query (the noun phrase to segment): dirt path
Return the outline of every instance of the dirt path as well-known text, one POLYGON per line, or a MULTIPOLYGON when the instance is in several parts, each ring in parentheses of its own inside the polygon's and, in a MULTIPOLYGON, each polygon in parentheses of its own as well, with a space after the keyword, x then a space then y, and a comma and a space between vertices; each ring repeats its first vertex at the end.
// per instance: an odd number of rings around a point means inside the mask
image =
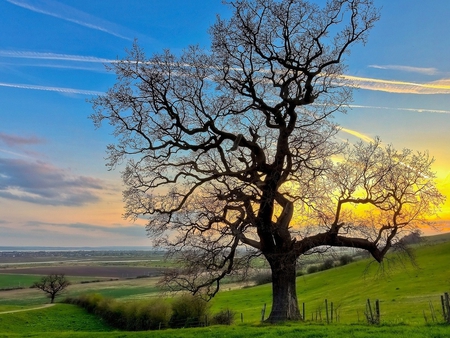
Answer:
POLYGON ((4 314, 20 312, 28 311, 37 310, 50 307, 56 305, 54 304, 46 304, 38 307, 25 309, 15 310, 0 312, 0 315, 4 314))

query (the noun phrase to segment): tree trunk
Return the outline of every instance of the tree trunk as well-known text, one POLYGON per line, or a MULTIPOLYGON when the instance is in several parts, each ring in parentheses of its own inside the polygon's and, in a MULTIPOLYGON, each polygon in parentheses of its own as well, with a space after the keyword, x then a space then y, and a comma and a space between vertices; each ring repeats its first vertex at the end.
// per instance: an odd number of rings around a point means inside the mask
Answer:
POLYGON ((273 323, 284 321, 294 321, 301 320, 296 291, 296 260, 278 256, 276 260, 270 264, 272 271, 272 292, 273 296, 272 305, 272 309, 267 321, 273 323))

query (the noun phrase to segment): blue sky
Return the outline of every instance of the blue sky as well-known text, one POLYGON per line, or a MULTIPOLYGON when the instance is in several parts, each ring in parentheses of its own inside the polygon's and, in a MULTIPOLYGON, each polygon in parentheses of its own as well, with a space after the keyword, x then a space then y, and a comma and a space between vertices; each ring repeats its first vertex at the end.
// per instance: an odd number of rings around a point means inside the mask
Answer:
MULTIPOLYGON (((0 0, 0 214, 0 245, 90 246, 149 245, 143 222, 132 223, 122 219, 122 187, 119 171, 107 172, 105 165, 105 149, 111 138, 108 128, 95 129, 88 117, 92 112, 91 106, 86 100, 105 91, 114 84, 115 77, 104 69, 105 62, 123 57, 136 37, 148 55, 168 48, 177 53, 192 43, 209 48, 208 28, 214 22, 217 12, 226 17, 228 10, 219 0, 145 0, 88 0, 0 0)), ((374 0, 381 8, 381 18, 371 33, 367 44, 356 46, 347 60, 348 68, 346 75, 362 89, 355 91, 351 110, 335 119, 344 128, 340 135, 343 139, 370 138, 380 136, 385 143, 392 143, 395 147, 428 150, 436 159, 434 169, 438 175, 438 183, 444 193, 450 192, 450 61, 449 19, 450 4, 449 0, 433 0, 424 5, 421 0, 374 0)), ((446 203, 442 211, 443 220, 450 220, 450 204, 446 203)), ((443 230, 450 231, 444 224, 443 230)))

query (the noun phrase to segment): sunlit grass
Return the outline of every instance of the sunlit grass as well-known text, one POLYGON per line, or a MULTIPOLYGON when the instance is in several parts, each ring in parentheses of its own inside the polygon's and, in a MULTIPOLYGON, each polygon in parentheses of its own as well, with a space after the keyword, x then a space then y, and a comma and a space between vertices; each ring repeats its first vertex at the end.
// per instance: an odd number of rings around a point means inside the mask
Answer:
POLYGON ((63 304, 57 304, 56 306, 38 311, 23 312, 6 315, 0 315, 0 337, 46 337, 51 338, 58 337, 90 337, 105 338, 132 337, 191 338, 205 337, 212 338, 239 338, 250 337, 261 338, 281 337, 294 338, 303 337, 310 338, 347 337, 358 338, 369 337, 386 338, 390 337, 401 338, 415 338, 448 337, 450 330, 449 326, 437 325, 428 326, 392 325, 384 325, 376 326, 335 324, 331 325, 317 324, 291 323, 280 325, 242 324, 230 326, 213 326, 204 328, 184 329, 177 329, 137 332, 126 332, 114 330, 104 324, 95 316, 87 313, 82 309, 76 306, 63 304))
MULTIPOLYGON (((318 312, 325 320, 325 298, 337 308, 341 323, 355 323, 359 321, 365 321, 364 313, 367 299, 380 300, 382 322, 394 323, 425 324, 424 311, 430 316, 430 303, 431 301, 436 311, 440 312, 440 295, 450 290, 450 271, 448 267, 450 252, 450 241, 446 243, 420 247, 417 250, 416 266, 406 259, 401 261, 396 255, 392 254, 383 266, 372 264, 370 260, 359 261, 348 265, 317 273, 302 276, 297 279, 297 290, 301 308, 304 301, 306 310, 305 316, 307 320, 315 319, 318 312)), ((270 312, 271 296, 271 288, 269 284, 235 291, 218 293, 214 302, 213 309, 231 308, 242 313, 246 321, 252 322, 260 320, 263 306, 267 303, 266 313, 270 312)))
MULTIPOLYGON (((424 312, 431 323, 430 301, 433 305, 438 319, 442 322, 440 303, 440 295, 450 290, 450 271, 447 266, 450 253, 450 243, 444 234, 416 248, 417 267, 406 260, 404 265, 393 254, 385 264, 383 272, 378 264, 369 264, 370 260, 359 261, 345 266, 299 277, 297 281, 297 286, 300 308, 304 301, 306 308, 306 323, 289 323, 279 326, 271 326, 261 325, 261 311, 267 303, 265 317, 269 315, 271 300, 271 285, 228 290, 227 285, 212 302, 212 313, 228 308, 237 313, 236 324, 230 327, 210 327, 202 329, 189 329, 134 333, 114 331, 98 322, 99 319, 74 306, 59 304, 52 308, 4 315, 0 315, 0 337, 28 336, 34 337, 203 337, 364 337, 450 337, 450 326, 435 325, 425 325, 424 312), (373 301, 379 298, 381 310, 381 326, 373 327, 366 324, 364 314, 366 301, 369 297, 373 301), (325 298, 339 308, 340 321, 329 325, 325 324, 325 298), (320 307, 323 322, 315 322, 315 316, 320 307)), ((145 299, 158 295, 157 278, 137 279, 72 285, 64 296, 95 292, 126 302, 145 299)), ((25 289, 21 290, 0 292, 0 312, 21 309, 49 302, 39 290, 25 289)))

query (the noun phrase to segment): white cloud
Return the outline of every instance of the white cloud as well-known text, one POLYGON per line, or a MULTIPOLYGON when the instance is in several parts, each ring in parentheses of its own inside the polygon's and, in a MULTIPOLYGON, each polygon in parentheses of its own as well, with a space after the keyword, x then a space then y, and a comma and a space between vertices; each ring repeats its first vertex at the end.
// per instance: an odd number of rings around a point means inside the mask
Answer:
POLYGON ((73 175, 69 170, 62 169, 41 161, 33 161, 21 159, 0 158, 0 197, 13 200, 17 200, 42 205, 67 206, 79 206, 99 201, 99 197, 95 194, 104 189, 104 184, 101 180, 90 177, 73 175))
POLYGON ((356 137, 368 143, 370 143, 374 142, 374 139, 371 137, 354 130, 349 129, 345 128, 340 128, 340 132, 341 131, 356 137))
POLYGON ((418 73, 426 75, 435 75, 439 73, 437 69, 435 68, 411 67, 413 66, 392 65, 369 65, 369 67, 378 69, 389 70, 395 70, 399 71, 408 72, 418 73))
POLYGON ((134 38, 134 34, 131 36, 127 36, 121 32, 133 33, 132 32, 118 25, 86 13, 64 4, 51 0, 7 0, 8 2, 26 9, 39 13, 51 16, 83 26, 92 29, 104 32, 111 35, 127 40, 131 40, 134 38))
POLYGON ((0 82, 0 86, 7 87, 23 89, 39 90, 44 91, 50 91, 62 93, 67 94, 71 94, 92 95, 101 95, 105 94, 103 92, 88 90, 77 89, 61 87, 53 87, 34 85, 20 84, 4 83, 0 82))
POLYGON ((425 83, 417 83, 401 81, 369 78, 359 77, 347 75, 342 75, 341 80, 343 85, 349 85, 358 88, 369 90, 380 91, 392 93, 411 94, 450 94, 450 80, 446 79, 425 83))
POLYGON ((90 56, 75 55, 69 54, 47 53, 28 51, 16 51, 0 50, 0 57, 20 58, 33 59, 57 60, 68 61, 84 62, 99 63, 111 63, 117 61, 115 60, 101 58, 90 56))
MULTIPOLYGON (((389 80, 372 78, 360 77, 348 75, 342 75, 340 78, 340 84, 368 90, 380 91, 392 93, 411 94, 450 94, 450 79, 445 79, 424 83, 418 83, 395 80, 389 80)), ((117 60, 88 56, 68 54, 51 53, 47 53, 28 51, 16 51, 0 50, 0 57, 32 59, 61 61, 66 62, 98 63, 109 64, 119 62, 117 60)), ((95 91, 80 90, 67 88, 36 86, 0 83, 0 86, 6 86, 26 89, 49 90, 54 91, 92 95, 103 94, 95 91)), ((428 68, 419 68, 403 66, 371 66, 382 68, 395 67, 418 72, 429 72, 430 74, 436 69, 428 68)), ((96 70, 94 69, 85 69, 88 70, 96 70)))
POLYGON ((350 108, 374 109, 383 110, 387 110, 394 111, 392 110, 399 111, 406 111, 420 113, 427 113, 446 114, 450 114, 450 110, 429 109, 425 108, 408 108, 396 107, 376 106, 356 105, 349 105, 350 108))

